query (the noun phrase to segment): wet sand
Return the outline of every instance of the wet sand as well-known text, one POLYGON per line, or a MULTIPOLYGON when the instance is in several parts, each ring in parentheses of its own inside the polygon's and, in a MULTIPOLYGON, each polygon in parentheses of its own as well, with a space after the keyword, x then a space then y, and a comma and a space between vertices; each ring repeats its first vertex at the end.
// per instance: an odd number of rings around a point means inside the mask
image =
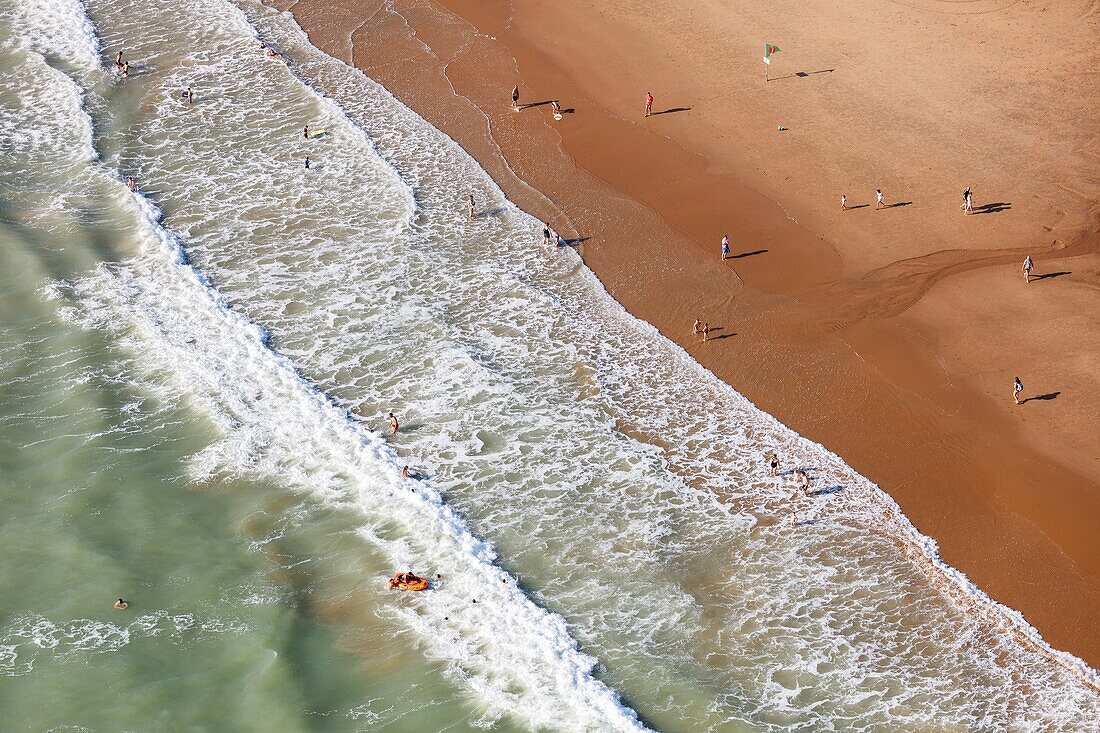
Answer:
POLYGON ((610 8, 584 2, 436 0, 281 0, 320 48, 361 68, 474 155, 516 203, 562 231, 619 302, 689 350, 701 363, 795 430, 831 448, 893 496, 920 530, 938 541, 942 557, 1000 602, 1022 611, 1052 645, 1100 666, 1100 542, 1100 325, 1100 205, 1097 53, 1089 44, 1100 29, 1097 9, 1079 0, 1053 7, 990 2, 882 4, 778 1, 760 9, 742 1, 688 8, 665 0, 634 0, 610 8), (719 328, 705 346, 690 334, 695 317, 719 328), (765 39, 781 46, 766 83, 761 58, 765 39), (1019 265, 1030 252, 1043 279, 1025 286, 1019 265), (1019 407, 1011 402, 1012 377, 1020 375, 1032 400, 1019 407), (960 191, 974 187, 977 213, 963 217, 960 191), (526 108, 513 113, 507 95, 517 82, 526 108), (642 119, 645 91, 654 92, 656 116, 642 119), (734 256, 720 260, 721 234, 730 234, 734 256), (875 211, 874 188, 881 187, 891 208, 875 211), (560 123, 551 117, 551 98, 567 111, 560 123), (857 209, 840 211, 840 193, 857 209))

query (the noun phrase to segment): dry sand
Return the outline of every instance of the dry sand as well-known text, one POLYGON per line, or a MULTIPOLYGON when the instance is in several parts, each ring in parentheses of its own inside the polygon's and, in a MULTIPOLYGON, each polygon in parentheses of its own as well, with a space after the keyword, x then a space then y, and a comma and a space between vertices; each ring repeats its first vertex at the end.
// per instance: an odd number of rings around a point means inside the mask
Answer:
POLYGON ((581 255, 619 301, 688 349, 707 367, 794 429, 834 450, 893 496, 920 530, 939 541, 942 556, 1002 603, 1022 611, 1050 643, 1100 666, 1100 323, 1100 74, 1100 3, 996 0, 831 3, 827 0, 713 1, 475 0, 275 0, 294 13, 315 44, 363 70, 472 152, 514 201, 569 236, 586 237, 581 255), (690 336, 696 316, 721 328, 705 347, 690 336), (1012 377, 1019 375, 1035 400, 1018 407, 1011 402, 1012 377), (1029 252, 1044 278, 1025 286, 1019 266, 1029 252), (780 45, 766 83, 761 58, 765 41, 780 45), (959 207, 965 186, 973 186, 977 213, 964 217, 959 207), (524 103, 542 103, 515 114, 507 105, 516 82, 524 103), (720 238, 729 232, 735 257, 720 262, 720 238), (645 91, 654 93, 657 116, 642 119, 645 91), (883 189, 891 208, 875 211, 874 188, 883 189), (551 98, 570 111, 558 123, 550 115, 551 98))

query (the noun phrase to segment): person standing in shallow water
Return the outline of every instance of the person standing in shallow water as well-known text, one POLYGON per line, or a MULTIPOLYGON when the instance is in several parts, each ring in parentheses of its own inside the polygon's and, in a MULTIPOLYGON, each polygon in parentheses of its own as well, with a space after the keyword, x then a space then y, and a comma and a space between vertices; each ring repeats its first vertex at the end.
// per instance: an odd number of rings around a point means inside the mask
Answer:
POLYGON ((544 222, 543 233, 544 241, 544 245, 549 246, 551 241, 551 230, 548 222, 544 222))
POLYGON ((468 218, 473 219, 475 215, 475 200, 473 194, 469 194, 467 204, 468 202, 468 218))
POLYGON ((513 110, 518 112, 520 108, 519 105, 520 92, 517 84, 513 89, 511 95, 512 104, 513 110))
POLYGON ((391 431, 391 435, 397 433, 399 429, 399 423, 393 412, 390 412, 388 416, 388 420, 391 431))

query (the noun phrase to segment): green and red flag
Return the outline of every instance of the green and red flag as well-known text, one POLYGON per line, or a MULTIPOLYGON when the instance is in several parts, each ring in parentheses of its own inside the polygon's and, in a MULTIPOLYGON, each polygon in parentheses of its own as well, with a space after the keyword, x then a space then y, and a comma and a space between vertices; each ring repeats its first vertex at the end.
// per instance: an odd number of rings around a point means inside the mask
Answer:
POLYGON ((765 44, 765 50, 763 59, 766 64, 770 64, 770 57, 774 54, 780 52, 781 50, 778 46, 771 44, 765 44))

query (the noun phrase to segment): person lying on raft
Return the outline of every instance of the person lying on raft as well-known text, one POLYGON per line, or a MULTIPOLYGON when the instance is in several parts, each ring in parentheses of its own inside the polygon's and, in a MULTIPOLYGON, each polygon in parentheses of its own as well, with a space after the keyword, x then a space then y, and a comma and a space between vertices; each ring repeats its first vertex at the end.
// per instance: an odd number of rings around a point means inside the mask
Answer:
POLYGON ((389 588, 392 589, 402 586, 418 583, 423 581, 423 579, 410 572, 398 572, 389 581, 389 588))

